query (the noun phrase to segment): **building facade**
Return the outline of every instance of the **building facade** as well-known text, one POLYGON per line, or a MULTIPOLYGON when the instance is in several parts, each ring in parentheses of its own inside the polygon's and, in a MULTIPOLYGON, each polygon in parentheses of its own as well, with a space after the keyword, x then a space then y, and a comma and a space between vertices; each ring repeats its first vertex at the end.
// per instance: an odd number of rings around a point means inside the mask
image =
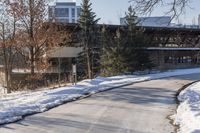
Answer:
POLYGON ((80 6, 78 6, 77 7, 76 2, 71 1, 73 2, 56 2, 52 5, 48 7, 48 18, 50 22, 54 22, 69 23, 77 23, 77 21, 79 18, 81 9, 80 6))

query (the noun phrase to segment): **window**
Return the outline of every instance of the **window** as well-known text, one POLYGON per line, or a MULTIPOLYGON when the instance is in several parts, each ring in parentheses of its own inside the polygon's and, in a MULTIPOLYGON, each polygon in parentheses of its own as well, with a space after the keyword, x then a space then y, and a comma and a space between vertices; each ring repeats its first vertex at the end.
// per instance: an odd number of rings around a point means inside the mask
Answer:
POLYGON ((56 8, 55 11, 55 16, 58 17, 69 17, 69 8, 56 8))
POLYGON ((187 57, 185 56, 184 55, 182 59, 184 64, 185 63, 187 62, 187 57))
POLYGON ((187 62, 190 63, 192 62, 192 57, 188 56, 187 57, 187 62))
POLYGON ((77 16, 79 17, 81 12, 81 8, 77 8, 77 16))
POLYGON ((72 8, 72 17, 75 17, 75 10, 76 9, 72 8))
POLYGON ((53 11, 52 7, 49 7, 48 11, 49 9, 48 13, 49 11, 49 17, 53 17, 53 11))
POLYGON ((51 65, 52 66, 54 67, 58 65, 58 63, 55 59, 51 59, 49 62, 51 65))
POLYGON ((192 61, 192 57, 188 56, 172 57, 168 56, 170 57, 166 56, 164 59, 164 62, 167 63, 181 63, 179 64, 186 63, 191 63, 192 61))
POLYGON ((165 63, 173 63, 174 58, 172 57, 165 57, 165 63))
POLYGON ((72 19, 72 23, 75 23, 75 19, 72 19))

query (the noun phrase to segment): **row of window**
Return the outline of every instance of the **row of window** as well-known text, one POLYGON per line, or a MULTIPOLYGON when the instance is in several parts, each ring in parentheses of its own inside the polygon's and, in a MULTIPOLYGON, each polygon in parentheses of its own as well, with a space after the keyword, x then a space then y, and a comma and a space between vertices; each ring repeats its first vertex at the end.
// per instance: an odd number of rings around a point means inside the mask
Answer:
POLYGON ((164 62, 167 63, 191 63, 195 61, 191 58, 193 57, 187 56, 178 57, 174 57, 168 56, 170 57, 165 57, 164 62))
MULTIPOLYGON (((55 13, 54 11, 55 17, 69 17, 69 9, 71 9, 71 16, 74 17, 75 17, 75 8, 55 8, 55 13)), ((53 17, 53 8, 49 8, 49 16, 52 17, 53 17)), ((77 15, 78 17, 80 13, 80 9, 78 8, 77 8, 77 15)))
MULTIPOLYGON (((55 17, 69 17, 69 8, 55 8, 55 17)), ((71 11, 72 15, 71 13, 72 17, 75 17, 75 10, 73 7, 71 11)))

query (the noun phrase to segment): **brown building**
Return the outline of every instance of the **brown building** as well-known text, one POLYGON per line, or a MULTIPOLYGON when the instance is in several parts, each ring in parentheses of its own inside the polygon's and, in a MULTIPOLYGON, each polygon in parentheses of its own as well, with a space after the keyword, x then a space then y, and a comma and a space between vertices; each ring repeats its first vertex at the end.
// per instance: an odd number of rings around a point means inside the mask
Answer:
MULTIPOLYGON (((181 68, 196 67, 200 65, 200 54, 199 56, 200 50, 200 28, 188 28, 180 27, 182 28, 170 27, 139 27, 138 25, 138 28, 142 28, 144 31, 144 35, 150 38, 149 39, 147 50, 148 51, 153 62, 155 66, 155 69, 172 69, 181 68)), ((78 47, 72 47, 75 45, 80 44, 79 36, 80 29, 77 24, 63 24, 58 26, 62 27, 61 28, 66 30, 69 32, 73 32, 73 38, 71 43, 71 47, 66 47, 59 49, 53 50, 53 54, 50 55, 51 59, 52 67, 52 71, 49 68, 49 72, 53 72, 54 73, 53 71, 58 71, 58 62, 59 62, 58 58, 60 58, 63 65, 61 65, 62 67, 60 68, 62 72, 67 71, 70 73, 72 60, 73 58, 77 57, 82 48, 78 47), (67 69, 66 66, 70 66, 67 69)), ((111 36, 115 34, 117 29, 120 28, 125 29, 126 27, 127 26, 115 25, 106 25, 107 28, 111 34, 111 36)), ((97 28, 101 29, 104 25, 98 25, 97 28)))
POLYGON ((152 58, 154 65, 155 63, 157 67, 155 68, 163 70, 168 69, 185 68, 196 67, 200 65, 200 48, 181 48, 163 47, 150 47, 146 49, 150 52, 151 60, 152 58))

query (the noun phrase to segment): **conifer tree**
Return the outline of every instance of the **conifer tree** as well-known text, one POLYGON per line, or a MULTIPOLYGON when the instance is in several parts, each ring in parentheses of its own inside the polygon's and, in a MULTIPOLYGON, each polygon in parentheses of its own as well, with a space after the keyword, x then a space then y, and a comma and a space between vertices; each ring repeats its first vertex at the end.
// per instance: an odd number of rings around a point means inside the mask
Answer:
POLYGON ((127 63, 123 53, 125 48, 124 46, 125 42, 124 37, 120 29, 119 28, 116 32, 116 34, 112 41, 108 39, 110 38, 110 37, 103 27, 102 33, 102 37, 103 49, 101 59, 101 75, 104 76, 112 76, 122 74, 126 72, 127 72, 127 63))
POLYGON ((124 28, 118 28, 114 37, 110 34, 109 33, 105 26, 102 28, 101 41, 103 48, 101 58, 101 75, 104 76, 110 76, 122 74, 129 72, 133 72, 139 70, 143 70, 148 69, 152 67, 152 64, 148 54, 146 51, 146 45, 147 43, 146 38, 147 38, 143 33, 143 29, 136 26, 137 24, 137 17, 135 12, 133 8, 130 6, 127 13, 126 14, 126 22, 127 26, 124 28))
POLYGON ((110 55, 109 50, 110 43, 108 38, 110 35, 108 33, 107 28, 104 24, 101 30, 101 45, 102 47, 100 59, 100 74, 103 76, 109 76, 109 72, 108 69, 110 69, 109 62, 110 58, 109 60, 109 53, 110 55))
POLYGON ((138 24, 137 20, 136 11, 135 13, 134 9, 130 6, 129 5, 128 12, 125 13, 126 17, 125 15, 126 24, 128 27, 128 33, 127 31, 128 35, 128 38, 127 39, 128 43, 132 43, 134 40, 135 35, 136 37, 136 30, 137 32, 136 28, 137 22, 138 24))
POLYGON ((96 14, 93 12, 91 7, 92 3, 90 3, 90 0, 83 0, 81 5, 81 9, 80 18, 78 22, 81 29, 81 39, 83 50, 83 52, 81 53, 79 58, 81 58, 78 63, 83 67, 85 68, 82 68, 87 70, 86 73, 88 78, 90 79, 93 77, 92 70, 92 63, 93 59, 91 58, 95 57, 93 55, 94 52, 93 52, 96 39, 96 26, 99 20, 100 19, 96 19, 96 14))
POLYGON ((151 61, 147 52, 146 53, 146 48, 148 36, 147 38, 143 33, 143 29, 141 28, 137 28, 136 26, 138 22, 136 14, 133 8, 131 6, 128 8, 128 12, 126 14, 126 18, 125 16, 127 27, 127 35, 126 49, 124 53, 126 57, 128 64, 128 71, 132 72, 137 70, 141 70, 150 69, 153 65, 151 61))

